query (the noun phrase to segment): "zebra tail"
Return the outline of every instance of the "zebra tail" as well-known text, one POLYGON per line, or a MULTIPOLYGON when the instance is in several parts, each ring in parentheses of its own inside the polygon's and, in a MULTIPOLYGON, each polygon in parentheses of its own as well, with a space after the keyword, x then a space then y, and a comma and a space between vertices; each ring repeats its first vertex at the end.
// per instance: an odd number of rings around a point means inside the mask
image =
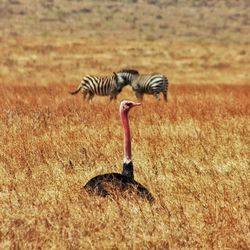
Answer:
POLYGON ((167 77, 165 76, 163 76, 163 80, 164 88, 165 86, 167 92, 168 88, 169 82, 167 77))
POLYGON ((72 95, 75 95, 76 94, 80 91, 82 87, 80 83, 78 87, 76 90, 68 92, 72 95))
POLYGON ((165 76, 163 76, 163 78, 165 82, 166 85, 170 84, 169 83, 168 78, 165 76))

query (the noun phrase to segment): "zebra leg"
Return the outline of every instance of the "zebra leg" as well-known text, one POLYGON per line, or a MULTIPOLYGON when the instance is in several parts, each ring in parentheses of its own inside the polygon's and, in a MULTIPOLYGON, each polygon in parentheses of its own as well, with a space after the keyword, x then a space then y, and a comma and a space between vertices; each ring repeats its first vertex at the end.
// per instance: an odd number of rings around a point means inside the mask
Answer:
POLYGON ((138 92, 135 93, 137 99, 140 101, 144 100, 143 99, 143 94, 138 92))
POLYGON ((83 100, 85 100, 87 95, 87 92, 83 91, 82 93, 83 95, 83 100))
POLYGON ((156 100, 160 101, 160 96, 159 98, 160 94, 161 93, 156 93, 152 94, 158 99, 156 100))
POLYGON ((90 92, 87 94, 89 94, 88 97, 88 99, 87 99, 89 103, 93 98, 94 96, 94 94, 90 92))
POLYGON ((111 94, 110 97, 110 101, 118 99, 117 98, 117 94, 111 94))
POLYGON ((163 93, 164 101, 168 102, 166 101, 168 101, 167 96, 167 92, 165 91, 161 92, 163 93))
POLYGON ((114 99, 115 98, 111 95, 109 99, 109 103, 111 103, 114 99))

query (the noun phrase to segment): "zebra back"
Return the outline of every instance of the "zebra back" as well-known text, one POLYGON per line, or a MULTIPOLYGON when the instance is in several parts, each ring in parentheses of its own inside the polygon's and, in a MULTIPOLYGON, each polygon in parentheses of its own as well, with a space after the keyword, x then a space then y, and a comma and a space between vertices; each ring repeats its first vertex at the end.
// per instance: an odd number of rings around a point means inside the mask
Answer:
POLYGON ((99 77, 88 75, 86 75, 81 81, 81 83, 80 83, 84 92, 90 93, 94 95, 96 95, 105 96, 110 95, 111 91, 116 87, 116 78, 113 74, 112 76, 99 77))
POLYGON ((157 90, 159 90, 159 92, 168 88, 168 80, 166 76, 156 73, 158 74, 152 74, 148 75, 144 74, 145 75, 140 75, 134 79, 131 85, 134 90, 138 90, 139 89, 145 93, 150 92, 157 90))
POLYGON ((150 94, 154 95, 159 101, 159 96, 162 91, 162 93, 165 101, 167 101, 168 97, 167 98, 168 90, 168 81, 167 77, 163 75, 158 73, 153 73, 155 74, 144 75, 140 75, 136 77, 133 81, 131 85, 134 92, 135 92, 136 96, 138 99, 142 99, 143 95, 146 94, 150 94))

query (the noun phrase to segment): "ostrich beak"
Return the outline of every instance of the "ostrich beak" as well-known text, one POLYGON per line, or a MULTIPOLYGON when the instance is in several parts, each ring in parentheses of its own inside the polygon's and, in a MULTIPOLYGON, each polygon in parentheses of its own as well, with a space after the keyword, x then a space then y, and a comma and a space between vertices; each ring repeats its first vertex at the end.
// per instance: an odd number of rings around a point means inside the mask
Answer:
POLYGON ((133 106, 141 106, 141 103, 133 103, 133 106))

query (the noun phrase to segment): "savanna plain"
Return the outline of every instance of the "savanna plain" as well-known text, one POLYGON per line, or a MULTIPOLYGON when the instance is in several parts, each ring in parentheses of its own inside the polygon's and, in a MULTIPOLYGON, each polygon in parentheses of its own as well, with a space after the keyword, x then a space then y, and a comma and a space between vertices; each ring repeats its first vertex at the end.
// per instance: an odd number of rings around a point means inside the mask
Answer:
MULTIPOLYGON (((225 43, 220 40, 196 40, 188 33, 187 37, 177 36, 175 41, 162 37, 158 39, 150 37, 127 39, 117 36, 108 37, 93 33, 90 37, 37 34, 33 36, 31 31, 21 35, 17 34, 5 34, 0 37, 1 70, 0 81, 0 249, 250 249, 250 214, 249 123, 250 119, 249 44, 237 42, 238 33, 225 43), (155 197, 155 202, 150 204, 134 195, 114 196, 105 199, 88 195, 80 189, 93 176, 104 173, 121 171, 123 155, 123 134, 118 110, 121 99, 137 100, 129 87, 124 88, 117 101, 111 102, 106 97, 95 97, 92 103, 84 102, 81 95, 71 96, 68 91, 75 89, 84 74, 106 75, 125 67, 137 68, 142 74, 157 71, 169 76, 169 102, 157 101, 153 96, 145 96, 141 106, 132 110, 129 115, 132 135, 132 149, 135 172, 135 179, 147 187, 155 197)), ((84 13, 89 13, 89 9, 84 9, 84 13)))

